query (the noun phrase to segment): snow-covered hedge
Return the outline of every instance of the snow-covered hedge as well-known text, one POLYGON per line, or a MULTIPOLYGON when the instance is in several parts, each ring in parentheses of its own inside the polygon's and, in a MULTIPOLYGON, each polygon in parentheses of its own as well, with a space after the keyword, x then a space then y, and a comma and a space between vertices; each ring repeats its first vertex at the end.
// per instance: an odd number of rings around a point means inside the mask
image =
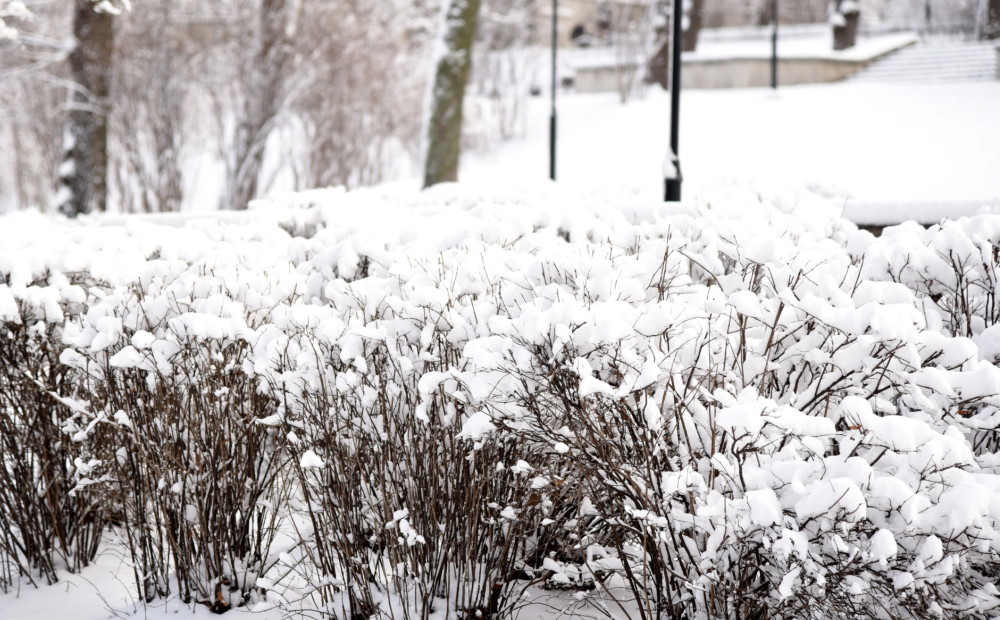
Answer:
POLYGON ((0 320, 7 335, 0 374, 0 405, 8 479, 35 471, 35 486, 48 488, 45 467, 16 470, 23 458, 41 459, 38 431, 59 448, 61 491, 33 496, 0 489, 0 516, 14 514, 23 502, 86 508, 87 516, 64 526, 81 537, 66 542, 45 523, 1 522, 0 544, 10 570, 34 575, 40 558, 92 558, 93 524, 109 524, 130 549, 141 594, 148 599, 173 592, 220 610, 247 602, 319 606, 339 617, 499 617, 552 596, 569 611, 595 606, 619 617, 802 618, 989 616, 999 608, 1000 440, 1000 312, 996 305, 1000 216, 984 215, 931 228, 899 226, 876 240, 806 194, 764 204, 751 193, 725 192, 687 213, 623 207, 607 199, 550 189, 483 194, 445 186, 414 196, 379 190, 313 192, 258 206, 241 223, 194 219, 177 226, 95 219, 80 225, 20 214, 0 221, 0 320), (40 409, 53 421, 41 430, 31 421, 40 409))

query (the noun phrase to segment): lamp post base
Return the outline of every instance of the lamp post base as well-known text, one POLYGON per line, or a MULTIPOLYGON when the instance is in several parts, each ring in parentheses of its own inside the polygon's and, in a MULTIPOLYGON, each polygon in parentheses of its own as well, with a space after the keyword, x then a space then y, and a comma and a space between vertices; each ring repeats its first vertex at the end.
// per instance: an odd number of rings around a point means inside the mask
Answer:
POLYGON ((665 200, 669 202, 679 202, 681 199, 681 179, 665 179, 665 200))

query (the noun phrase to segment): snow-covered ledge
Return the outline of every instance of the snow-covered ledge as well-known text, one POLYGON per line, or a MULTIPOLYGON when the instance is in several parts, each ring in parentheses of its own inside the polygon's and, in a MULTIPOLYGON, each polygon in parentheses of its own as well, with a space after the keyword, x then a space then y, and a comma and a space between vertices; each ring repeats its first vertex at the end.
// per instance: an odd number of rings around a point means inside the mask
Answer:
MULTIPOLYGON (((780 84, 787 85, 840 81, 856 73, 878 59, 917 42, 918 38, 915 33, 896 33, 859 40, 859 44, 848 50, 834 51, 829 36, 812 38, 791 38, 779 41, 779 68, 780 84)), ((770 84, 770 65, 771 53, 770 42, 765 40, 729 41, 704 45, 698 50, 684 55, 684 88, 696 88, 764 87, 770 84)))
POLYGON ((912 220, 923 225, 932 225, 947 219, 956 219, 962 217, 970 217, 984 213, 996 213, 1000 208, 1000 198, 976 200, 923 200, 879 201, 851 199, 845 202, 843 216, 850 221, 862 227, 881 227, 898 224, 905 221, 912 220))
MULTIPOLYGON (((779 40, 779 66, 780 84, 787 85, 840 81, 856 73, 871 63, 895 51, 916 43, 919 37, 914 33, 894 33, 863 38, 851 49, 834 51, 829 29, 804 36, 800 33, 779 40)), ((701 43, 696 51, 683 53, 683 88, 721 88, 764 87, 770 84, 771 43, 769 38, 736 39, 729 37, 718 38, 718 34, 712 33, 701 43)), ((565 61, 573 75, 575 89, 579 92, 614 92, 618 87, 622 70, 642 71, 641 63, 635 60, 625 61, 615 49, 599 47, 564 51, 565 61)))

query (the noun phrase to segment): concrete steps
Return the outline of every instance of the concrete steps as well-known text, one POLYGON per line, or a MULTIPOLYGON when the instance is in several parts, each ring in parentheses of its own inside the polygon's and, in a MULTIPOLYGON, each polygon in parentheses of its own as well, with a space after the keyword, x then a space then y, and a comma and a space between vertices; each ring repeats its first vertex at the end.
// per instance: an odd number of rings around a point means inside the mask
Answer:
POLYGON ((996 80, 998 69, 995 42, 963 42, 959 41, 941 42, 932 41, 916 44, 893 53, 872 64, 851 78, 855 82, 925 82, 980 81, 996 80))

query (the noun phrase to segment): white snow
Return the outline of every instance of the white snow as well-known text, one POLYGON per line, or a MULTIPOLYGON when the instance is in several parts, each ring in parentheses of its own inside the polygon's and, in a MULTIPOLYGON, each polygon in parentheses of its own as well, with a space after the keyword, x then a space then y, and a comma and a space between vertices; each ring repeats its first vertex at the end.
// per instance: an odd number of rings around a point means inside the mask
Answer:
POLYGON ((747 491, 746 496, 749 505, 751 518, 753 523, 764 526, 779 525, 783 522, 783 511, 776 495, 771 488, 747 491))
POLYGON ((783 577, 778 587, 779 596, 784 599, 792 595, 795 586, 801 572, 800 567, 795 567, 783 577))
POLYGON ((883 562, 896 556, 898 552, 898 546, 893 533, 889 530, 883 528, 875 532, 870 539, 870 552, 875 559, 883 562))
POLYGON ((486 413, 479 411, 472 414, 463 424, 462 429, 458 436, 464 439, 479 440, 485 435, 496 429, 496 427, 492 422, 491 417, 486 413))
POLYGON ((311 450, 307 450, 300 459, 300 467, 304 469, 313 468, 322 468, 326 466, 325 463, 321 457, 311 450))
MULTIPOLYGON (((944 216, 972 215, 982 208, 1000 211, 1000 123, 996 123, 996 109, 1000 96, 1000 82, 936 84, 869 84, 847 83, 782 87, 775 93, 768 89, 688 90, 682 93, 680 150, 685 200, 703 201, 721 186, 744 185, 790 203, 800 200, 802 186, 832 198, 852 221, 880 225, 912 218, 931 223, 944 216)), ((669 151, 669 94, 651 86, 644 96, 622 105, 615 94, 563 94, 559 102, 558 181, 585 192, 617 192, 621 204, 653 204, 663 199, 663 163, 669 151)), ((493 152, 464 154, 461 179, 484 188, 548 178, 547 102, 534 99, 527 139, 501 145, 493 152)))

